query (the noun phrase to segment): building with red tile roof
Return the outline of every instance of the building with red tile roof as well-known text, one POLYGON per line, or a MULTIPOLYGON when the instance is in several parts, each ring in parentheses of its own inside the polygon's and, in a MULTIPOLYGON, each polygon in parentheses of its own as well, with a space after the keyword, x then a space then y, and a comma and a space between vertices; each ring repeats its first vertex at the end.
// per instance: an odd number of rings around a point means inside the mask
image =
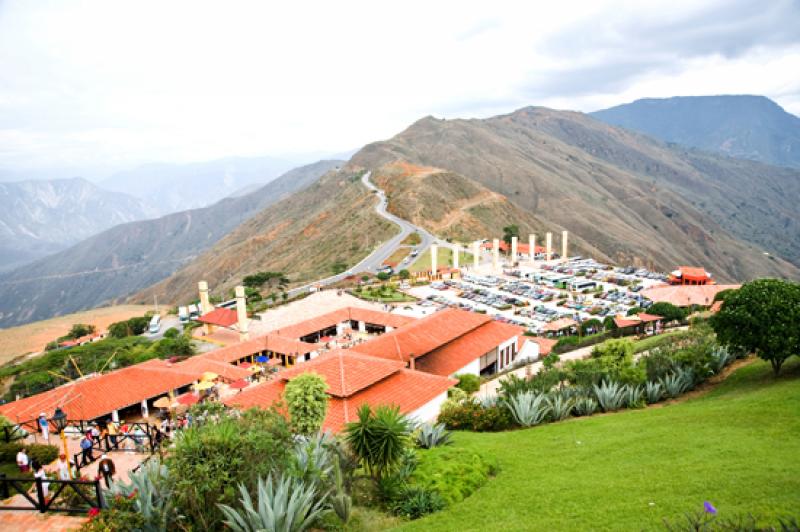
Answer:
POLYGON ((347 307, 286 327, 276 329, 271 333, 284 337, 315 343, 325 336, 338 336, 344 328, 349 327, 362 331, 381 332, 389 331, 417 320, 412 317, 356 307, 347 307))
POLYGON ((628 334, 654 334, 658 332, 660 328, 660 323, 664 317, 645 313, 640 313, 636 315, 628 316, 617 315, 613 317, 614 324, 618 330, 623 331, 627 330, 628 334))
POLYGON ((577 327, 577 323, 573 318, 563 317, 555 320, 544 325, 542 329, 544 332, 555 333, 562 331, 566 329, 571 329, 577 327))
POLYGON ((319 349, 318 345, 300 341, 275 334, 271 333, 242 342, 236 343, 214 351, 196 356, 211 359, 231 364, 236 364, 243 361, 252 362, 255 356, 267 356, 271 358, 280 358, 283 365, 291 365, 298 361, 307 360, 315 357, 319 349))
POLYGON ((536 344, 538 348, 537 354, 539 359, 550 354, 553 348, 558 342, 557 340, 543 337, 537 337, 523 336, 521 339, 521 347, 520 349, 521 353, 525 353, 526 344, 531 343, 536 344))
POLYGON ((670 284, 683 285, 701 285, 714 284, 711 274, 701 267, 696 267, 680 266, 678 269, 670 273, 668 280, 670 284))
POLYGON ((197 318, 198 322, 208 325, 230 328, 237 323, 238 319, 236 310, 222 307, 218 307, 213 310, 197 318))
POLYGON ((489 316, 452 308, 448 308, 352 348, 354 350, 367 355, 401 361, 413 369, 419 369, 441 375, 453 375, 457 373, 470 373, 478 375, 492 374, 506 367, 514 361, 518 352, 518 338, 524 332, 522 328, 493 321, 489 316))
POLYGON ((456 380, 404 368, 401 362, 375 358, 350 351, 338 349, 324 354, 313 360, 300 366, 279 372, 275 380, 254 386, 224 401, 227 405, 244 409, 253 407, 268 408, 281 399, 286 383, 301 374, 311 372, 320 374, 328 384, 329 406, 323 429, 339 433, 347 423, 357 419, 357 411, 361 405, 368 404, 374 407, 381 405, 393 405, 398 407, 403 414, 424 421, 435 420, 442 403, 446 400, 448 389, 456 384, 456 380))

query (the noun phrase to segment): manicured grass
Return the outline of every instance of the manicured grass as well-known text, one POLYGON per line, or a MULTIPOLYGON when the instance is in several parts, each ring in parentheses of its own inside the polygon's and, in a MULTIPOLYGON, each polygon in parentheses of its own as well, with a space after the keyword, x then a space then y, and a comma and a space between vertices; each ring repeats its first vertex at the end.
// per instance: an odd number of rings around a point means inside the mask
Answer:
MULTIPOLYGON (((418 257, 412 264, 408 270, 415 272, 431 270, 431 259, 430 250, 426 250, 423 254, 418 257)), ((437 267, 452 266, 452 259, 453 253, 451 249, 440 247, 437 252, 437 267)), ((459 266, 464 266, 470 264, 472 260, 472 254, 461 250, 459 257, 459 266)))
POLYGON ((776 525, 777 517, 800 514, 800 360, 794 357, 776 381, 768 365, 760 361, 740 369, 709 394, 675 404, 578 419, 505 433, 456 433, 454 445, 468 452, 484 453, 499 460, 500 473, 471 496, 430 517, 403 524, 405 530, 664 530, 663 519, 680 520, 684 512, 702 510, 704 500, 712 501, 722 517, 751 513, 776 525))

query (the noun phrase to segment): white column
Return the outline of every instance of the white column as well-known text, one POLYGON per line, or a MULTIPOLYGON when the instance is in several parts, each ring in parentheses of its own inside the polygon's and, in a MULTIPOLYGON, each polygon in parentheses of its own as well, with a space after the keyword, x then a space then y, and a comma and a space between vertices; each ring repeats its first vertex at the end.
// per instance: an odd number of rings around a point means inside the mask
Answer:
POLYGON ((430 246, 431 264, 431 275, 433 279, 436 275, 438 267, 437 261, 438 257, 438 247, 435 243, 430 246))
POLYGON ((237 319, 239 332, 239 341, 245 341, 249 340, 249 321, 247 317, 246 304, 245 291, 243 286, 236 286, 235 291, 237 315, 237 319))
POLYGON ((366 331, 366 325, 364 321, 358 321, 358 331, 362 333, 365 333, 366 331))
POLYGON ((567 262, 568 258, 568 231, 564 230, 566 231, 562 231, 562 262, 567 262))
POLYGON ((499 239, 493 239, 492 258, 492 267, 495 272, 499 269, 499 239))
POLYGON ((461 247, 460 244, 454 244, 454 246, 452 250, 453 256, 452 265, 454 269, 458 269, 459 267, 459 256, 461 251, 461 247))
POLYGON ((481 245, 481 241, 474 241, 472 246, 473 248, 473 264, 475 269, 479 268, 480 261, 481 245))
POLYGON ((552 259, 552 233, 547 231, 546 236, 546 260, 549 261, 552 259))
POLYGON ((141 411, 142 417, 147 418, 149 417, 149 412, 147 402, 147 400, 143 400, 141 403, 141 411))
POLYGON ((112 421, 116 422, 114 423, 119 423, 119 415, 118 410, 113 410, 111 414, 112 421))
POLYGON ((511 263, 512 265, 517 262, 518 239, 518 237, 516 236, 512 236, 511 243, 511 263))
POLYGON ((209 312, 212 310, 211 308, 208 291, 209 291, 207 281, 201 281, 198 283, 200 304, 201 315, 209 312))
POLYGON ((535 264, 535 251, 536 239, 535 234, 529 234, 529 259, 531 264, 535 264))

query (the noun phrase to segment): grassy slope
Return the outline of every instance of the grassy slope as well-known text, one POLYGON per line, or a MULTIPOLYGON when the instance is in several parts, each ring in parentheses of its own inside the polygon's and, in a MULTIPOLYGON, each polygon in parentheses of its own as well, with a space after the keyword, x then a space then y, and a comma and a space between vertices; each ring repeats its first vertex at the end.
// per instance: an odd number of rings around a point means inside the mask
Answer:
POLYGON ((494 434, 458 433, 455 445, 499 457, 501 472, 476 494, 436 515, 404 525, 407 530, 624 530, 663 529, 662 518, 679 519, 684 512, 700 510, 705 499, 713 502, 722 515, 751 514, 770 519, 799 512, 800 503, 800 361, 795 357, 785 368, 785 373, 775 382, 767 365, 760 361, 740 369, 710 394, 675 405, 574 420, 526 430, 494 434))
MULTIPOLYGON (((413 272, 424 271, 430 270, 431 264, 431 255, 430 250, 427 250, 412 263, 409 270, 413 272)), ((437 267, 452 266, 453 251, 448 248, 440 247, 437 252, 437 267)), ((472 265, 473 256, 472 254, 462 250, 459 254, 459 266, 472 265)))

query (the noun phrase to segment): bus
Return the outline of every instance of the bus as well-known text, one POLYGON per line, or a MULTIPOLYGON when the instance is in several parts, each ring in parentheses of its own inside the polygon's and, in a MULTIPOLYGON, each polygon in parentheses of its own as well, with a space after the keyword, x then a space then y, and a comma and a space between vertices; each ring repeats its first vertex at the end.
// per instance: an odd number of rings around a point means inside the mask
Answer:
POLYGON ((159 332, 161 323, 161 316, 157 314, 152 316, 149 326, 149 332, 152 334, 159 332))

